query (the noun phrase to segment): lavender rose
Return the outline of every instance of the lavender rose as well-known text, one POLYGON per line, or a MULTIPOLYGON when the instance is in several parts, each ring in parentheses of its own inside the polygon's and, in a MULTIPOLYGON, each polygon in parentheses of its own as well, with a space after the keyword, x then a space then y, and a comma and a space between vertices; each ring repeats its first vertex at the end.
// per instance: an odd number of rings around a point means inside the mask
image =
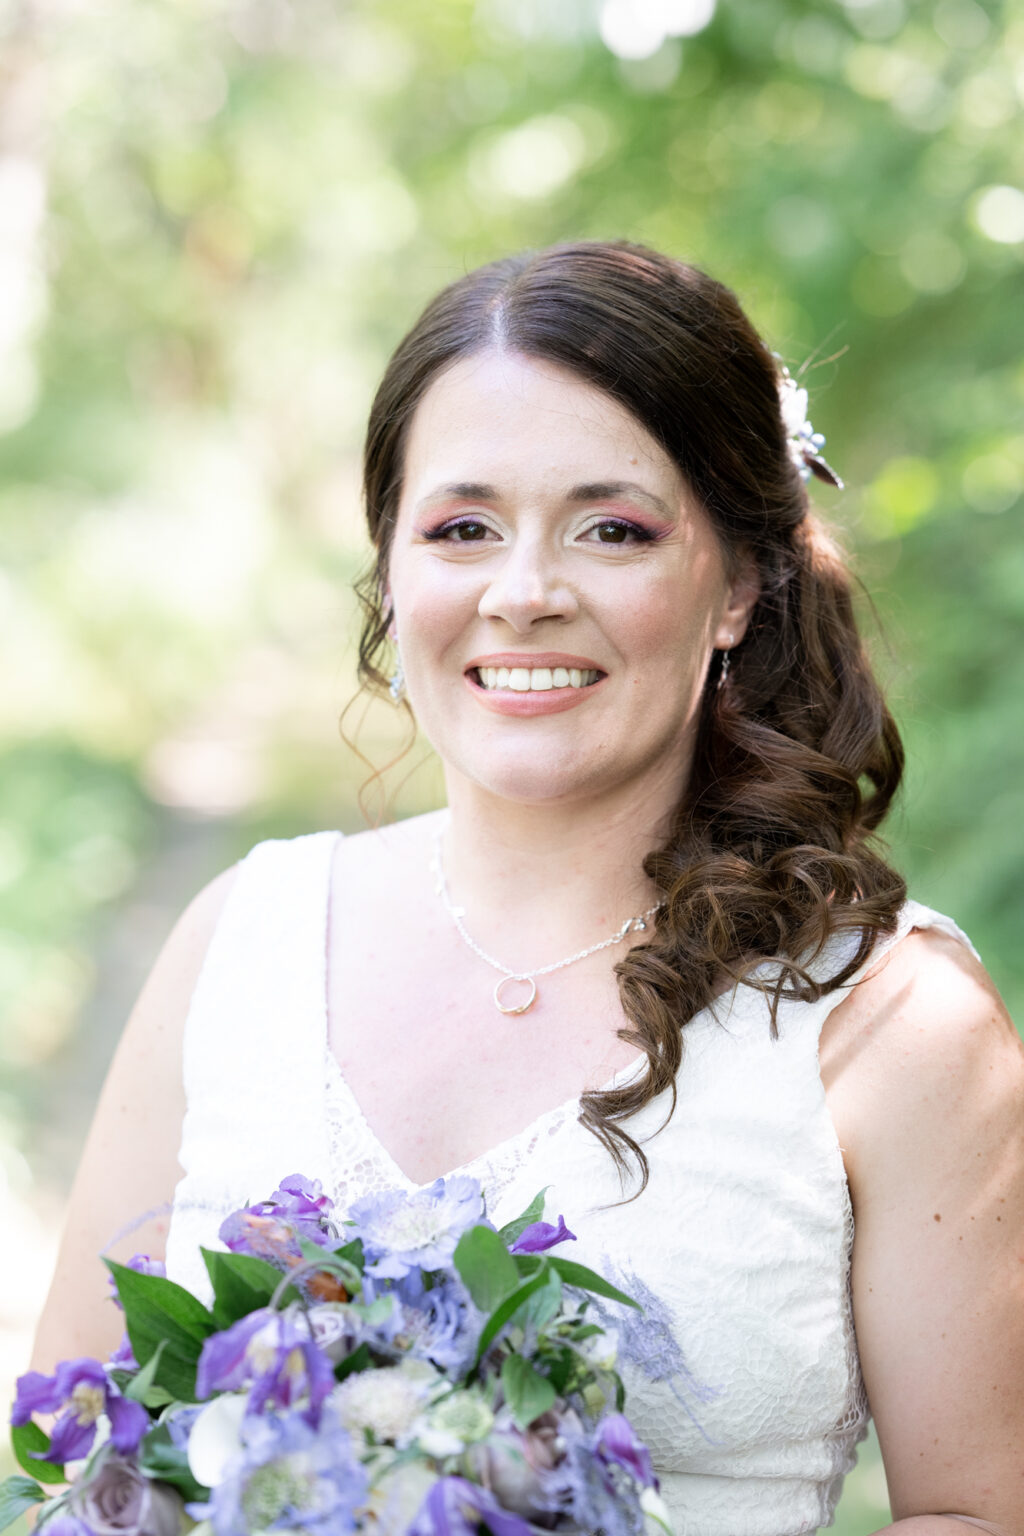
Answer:
POLYGON ((75 1514, 95 1536, 178 1536, 183 1528, 183 1501, 173 1489, 148 1479, 133 1462, 112 1454, 102 1458, 87 1482, 76 1485, 72 1497, 72 1507, 75 1514))

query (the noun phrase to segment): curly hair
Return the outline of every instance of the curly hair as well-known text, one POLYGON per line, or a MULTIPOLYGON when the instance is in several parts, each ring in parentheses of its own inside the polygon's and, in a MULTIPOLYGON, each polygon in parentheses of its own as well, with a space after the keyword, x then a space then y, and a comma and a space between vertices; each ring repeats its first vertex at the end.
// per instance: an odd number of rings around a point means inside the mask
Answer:
POLYGON ((648 1159, 625 1125, 641 1107, 667 1089, 673 1110, 685 1028, 731 981, 766 992, 773 1034, 782 998, 813 1000, 845 983, 868 958, 879 936, 892 931, 907 890, 872 838, 896 793, 904 766, 900 737, 873 673, 856 623, 849 573, 835 544, 809 509, 806 487, 791 457, 780 409, 779 366, 730 290, 700 270, 641 246, 621 241, 568 243, 494 262, 469 273, 439 293, 395 351, 371 407, 364 457, 366 512, 377 559, 358 589, 366 613, 358 660, 363 683, 382 690, 389 618, 384 599, 389 554, 402 484, 404 446, 415 409, 437 374, 459 359, 492 346, 561 364, 626 407, 675 461, 711 521, 731 569, 742 558, 756 563, 761 593, 726 677, 714 666, 706 687, 692 768, 668 835, 643 862, 663 901, 652 939, 631 949, 615 968, 628 1027, 619 1036, 646 1054, 648 1070, 621 1086, 583 1095, 580 1117, 626 1173, 631 1157, 646 1187, 648 1159), (839 966, 823 977, 815 964, 833 937, 848 934, 839 966))

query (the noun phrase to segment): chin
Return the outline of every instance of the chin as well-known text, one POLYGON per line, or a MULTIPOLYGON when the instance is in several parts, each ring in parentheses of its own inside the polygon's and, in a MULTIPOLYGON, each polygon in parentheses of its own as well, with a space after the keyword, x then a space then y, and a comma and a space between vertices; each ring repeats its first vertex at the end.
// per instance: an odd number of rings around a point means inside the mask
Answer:
POLYGON ((501 762, 483 763, 479 761, 459 765, 460 771, 465 777, 496 798, 519 804, 557 804, 598 796, 612 790, 624 780, 620 764, 611 775, 608 762, 585 764, 576 759, 571 761, 546 759, 534 751, 529 756, 517 757, 507 753, 501 762))

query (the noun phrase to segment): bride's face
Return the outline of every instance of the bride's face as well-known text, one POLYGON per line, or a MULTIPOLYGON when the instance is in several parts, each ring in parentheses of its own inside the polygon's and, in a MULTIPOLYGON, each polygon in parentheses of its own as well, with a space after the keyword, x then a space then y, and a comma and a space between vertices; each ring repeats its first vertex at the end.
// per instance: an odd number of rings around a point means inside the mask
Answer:
POLYGON ((389 589, 411 705, 447 768, 497 796, 527 803, 607 795, 654 781, 678 789, 691 757, 702 691, 713 651, 740 642, 756 593, 748 571, 730 576, 717 538, 674 463, 632 414, 606 394, 558 365, 505 352, 487 351, 459 361, 435 379, 413 416, 406 450, 403 485, 389 562, 389 589))

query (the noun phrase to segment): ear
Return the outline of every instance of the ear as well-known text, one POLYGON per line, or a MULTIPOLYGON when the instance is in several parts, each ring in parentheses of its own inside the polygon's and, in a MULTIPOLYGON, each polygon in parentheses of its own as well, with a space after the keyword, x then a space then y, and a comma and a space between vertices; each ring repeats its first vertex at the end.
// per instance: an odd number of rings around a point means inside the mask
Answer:
POLYGON ((716 649, 728 650, 741 642, 748 626, 751 614, 760 595, 760 580, 755 560, 751 554, 741 554, 731 578, 720 620, 715 632, 713 644, 716 649))

